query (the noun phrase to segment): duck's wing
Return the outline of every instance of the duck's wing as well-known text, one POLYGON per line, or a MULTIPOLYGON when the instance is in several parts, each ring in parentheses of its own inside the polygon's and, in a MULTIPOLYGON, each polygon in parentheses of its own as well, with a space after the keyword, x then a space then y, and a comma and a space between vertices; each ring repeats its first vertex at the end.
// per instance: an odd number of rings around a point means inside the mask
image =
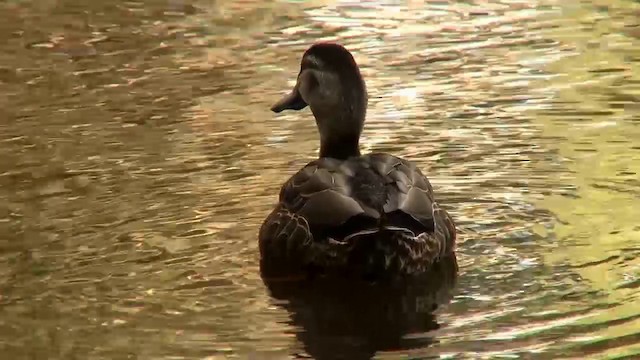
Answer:
POLYGON ((301 255, 313 240, 308 224, 305 219, 290 211, 280 204, 267 216, 259 231, 259 242, 260 252, 263 256, 261 258, 261 267, 263 271, 272 274, 287 273, 290 268, 301 268, 304 263, 301 255))
POLYGON ((350 195, 351 189, 349 182, 350 171, 343 166, 343 162, 335 159, 319 159, 308 164, 289 179, 281 188, 278 205, 267 217, 260 228, 259 241, 263 271, 271 274, 290 273, 292 269, 302 269, 308 264, 313 263, 332 264, 337 265, 346 258, 341 255, 344 249, 344 244, 334 240, 331 232, 355 216, 370 213, 378 217, 378 213, 361 204, 350 195))
POLYGON ((402 219, 402 215, 408 215, 415 221, 422 225, 420 230, 414 231, 417 235, 421 233, 432 236, 443 243, 442 253, 449 253, 455 244, 456 233, 455 224, 449 214, 437 204, 434 198, 433 189, 428 179, 415 164, 408 161, 389 154, 380 153, 367 155, 368 161, 384 179, 386 186, 386 201, 383 209, 389 220, 391 227, 396 222, 400 226, 405 226, 411 230, 412 226, 402 219))
POLYGON ((455 227, 450 217, 434 200, 431 184, 416 166, 405 160, 386 154, 373 154, 344 161, 322 158, 308 164, 286 182, 281 188, 278 205, 263 223, 259 234, 262 270, 272 274, 287 273, 297 270, 304 271, 309 264, 320 264, 325 267, 340 267, 353 258, 348 255, 356 244, 370 244, 369 240, 362 242, 357 239, 370 239, 367 235, 378 233, 381 227, 394 231, 392 237, 380 244, 383 248, 388 245, 393 247, 390 254, 402 255, 397 250, 407 246, 408 254, 402 258, 408 268, 425 266, 433 259, 451 253, 455 243, 455 227), (414 266, 409 266, 413 258, 414 266))
POLYGON ((375 170, 382 178, 386 189, 386 200, 383 207, 384 213, 389 214, 398 211, 400 211, 410 216, 427 228, 433 228, 434 210, 434 199, 432 186, 429 181, 413 163, 389 154, 380 153, 368 154, 364 158, 375 170))
POLYGON ((326 236, 333 236, 338 240, 346 236, 352 237, 355 233, 365 233, 377 230, 381 225, 391 228, 409 229, 416 235, 421 233, 445 235, 451 237, 451 229, 455 229, 452 221, 446 212, 438 207, 434 200, 432 187, 428 180, 416 166, 410 162, 388 154, 371 154, 345 161, 327 158, 322 158, 309 163, 287 181, 281 189, 279 199, 281 208, 289 213, 303 219, 308 233, 323 235, 317 241, 326 236), (347 224, 349 220, 354 218, 358 220, 347 224))
POLYGON ((321 242, 315 242, 308 222, 304 217, 286 208, 283 204, 279 204, 269 215, 262 224, 259 234, 259 244, 261 256, 261 271, 263 276, 274 277, 304 275, 310 264, 320 264, 331 267, 344 265, 347 258, 345 254, 349 251, 344 243, 328 238, 321 242))
POLYGON ((283 186, 280 193, 280 203, 291 211, 305 218, 311 228, 332 228, 343 224, 352 217, 360 215, 374 219, 380 218, 380 212, 356 196, 353 190, 353 180, 358 167, 356 163, 328 158, 322 158, 308 164, 286 182, 283 186))

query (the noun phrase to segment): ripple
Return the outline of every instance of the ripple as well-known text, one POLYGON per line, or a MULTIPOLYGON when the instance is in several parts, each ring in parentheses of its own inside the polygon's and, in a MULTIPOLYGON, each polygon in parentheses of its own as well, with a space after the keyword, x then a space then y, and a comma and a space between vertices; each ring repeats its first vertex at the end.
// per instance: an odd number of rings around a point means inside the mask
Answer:
POLYGON ((467 358, 634 358, 640 356, 638 308, 639 238, 635 207, 638 194, 638 95, 637 6, 631 2, 583 3, 491 1, 449 2, 221 2, 181 1, 163 2, 79 2, 5 3, 0 10, 11 15, 0 27, 0 116, 0 141, 3 151, 0 175, 0 327, 5 352, 17 358, 159 358, 294 357, 312 353, 309 345, 332 344, 348 352, 388 358, 420 357, 467 358), (366 79, 370 97, 368 117, 362 141, 363 151, 388 151, 415 161, 431 179, 439 199, 456 218, 460 231, 458 284, 452 300, 423 322, 393 334, 397 343, 345 342, 337 333, 365 340, 386 328, 374 300, 365 319, 331 296, 326 303, 275 299, 258 276, 257 228, 276 200, 279 184, 318 153, 316 128, 309 111, 274 116, 267 109, 294 81, 302 51, 317 40, 340 41, 352 50, 366 79), (323 327, 323 313, 336 321, 323 327), (424 327, 436 321, 438 330, 424 327))

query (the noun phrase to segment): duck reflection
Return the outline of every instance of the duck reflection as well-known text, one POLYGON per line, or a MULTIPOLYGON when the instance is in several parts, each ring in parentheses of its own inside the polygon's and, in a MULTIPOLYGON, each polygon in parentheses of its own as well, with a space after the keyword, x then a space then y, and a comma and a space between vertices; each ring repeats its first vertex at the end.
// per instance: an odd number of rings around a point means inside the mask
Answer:
POLYGON ((296 337, 302 344, 306 353, 315 359, 370 359, 379 351, 400 351, 427 347, 434 342, 433 336, 427 333, 440 328, 433 311, 450 301, 457 278, 458 269, 455 257, 445 257, 433 266, 429 272, 400 280, 390 280, 376 283, 333 276, 297 281, 288 281, 263 279, 274 299, 290 313, 291 324, 297 327, 296 337))

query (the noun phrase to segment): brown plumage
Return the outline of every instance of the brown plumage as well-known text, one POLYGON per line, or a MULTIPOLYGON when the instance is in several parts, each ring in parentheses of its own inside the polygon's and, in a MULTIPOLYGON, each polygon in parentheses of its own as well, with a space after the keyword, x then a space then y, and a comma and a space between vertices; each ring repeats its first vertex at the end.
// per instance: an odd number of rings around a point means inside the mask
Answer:
POLYGON ((309 105, 314 115, 320 134, 321 145, 319 158, 309 163, 289 179, 281 188, 278 204, 262 225, 259 235, 262 273, 267 276, 285 276, 315 272, 349 274, 370 277, 416 274, 426 271, 433 263, 446 256, 454 256, 456 233, 454 222, 446 211, 440 208, 435 201, 431 184, 416 166, 408 161, 385 153, 359 154, 359 139, 364 123, 367 98, 365 85, 357 66, 350 53, 341 45, 324 43, 314 45, 304 53, 297 83, 292 92, 271 108, 275 112, 290 109, 299 110, 309 105))

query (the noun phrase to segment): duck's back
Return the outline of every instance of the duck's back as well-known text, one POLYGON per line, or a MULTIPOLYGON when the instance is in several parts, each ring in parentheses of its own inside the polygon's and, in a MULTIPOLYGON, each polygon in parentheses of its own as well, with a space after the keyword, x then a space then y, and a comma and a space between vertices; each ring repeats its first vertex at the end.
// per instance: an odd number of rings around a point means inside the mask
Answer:
POLYGON ((455 244, 455 227, 447 212, 439 208, 434 200, 432 187, 428 180, 415 165, 405 160, 388 154, 376 153, 342 160, 323 158, 310 162, 284 184, 280 192, 278 205, 265 221, 260 231, 260 249, 262 254, 263 268, 302 269, 309 267, 332 269, 366 268, 370 270, 411 272, 424 269, 435 260, 452 252, 455 244))

